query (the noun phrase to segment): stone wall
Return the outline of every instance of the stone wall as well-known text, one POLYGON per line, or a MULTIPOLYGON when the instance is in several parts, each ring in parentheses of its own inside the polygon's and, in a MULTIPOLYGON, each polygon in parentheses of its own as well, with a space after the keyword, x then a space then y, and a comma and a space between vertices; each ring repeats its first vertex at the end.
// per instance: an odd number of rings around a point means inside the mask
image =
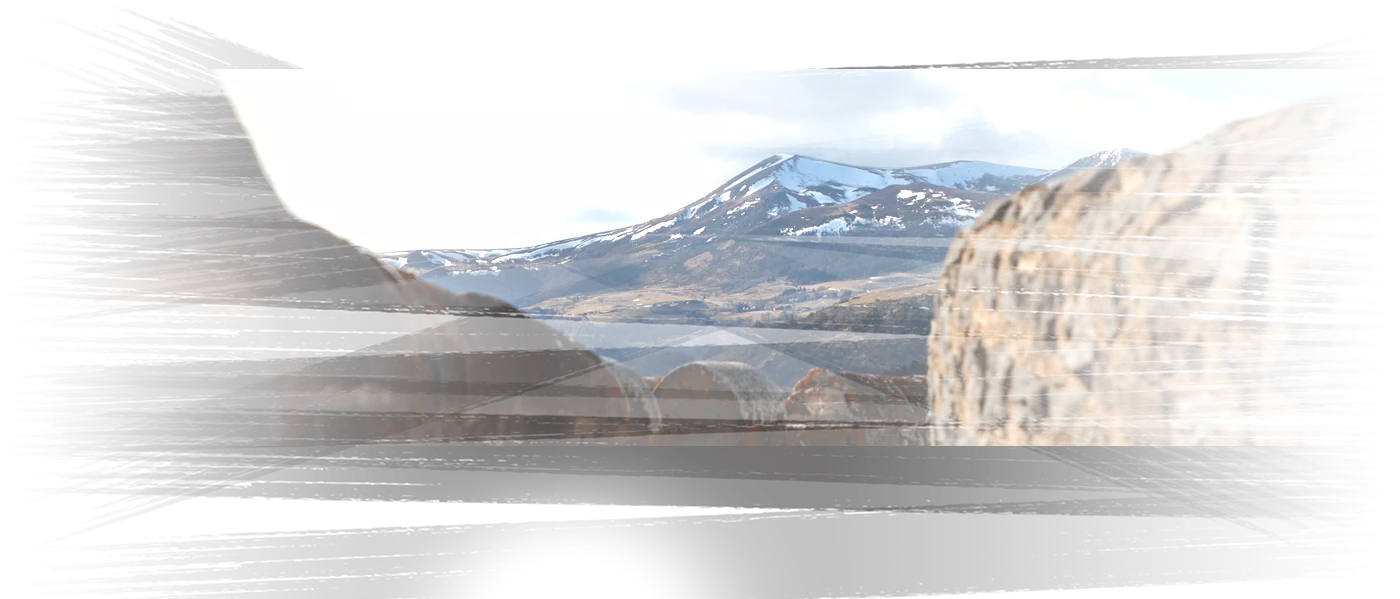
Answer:
POLYGON ((1051 186, 1033 186, 988 207, 976 224, 959 234, 948 255, 928 347, 932 440, 938 445, 1384 445, 1386 431, 1386 93, 1378 90, 1314 101, 1226 125, 1204 139, 1159 157, 1086 172, 1051 186))

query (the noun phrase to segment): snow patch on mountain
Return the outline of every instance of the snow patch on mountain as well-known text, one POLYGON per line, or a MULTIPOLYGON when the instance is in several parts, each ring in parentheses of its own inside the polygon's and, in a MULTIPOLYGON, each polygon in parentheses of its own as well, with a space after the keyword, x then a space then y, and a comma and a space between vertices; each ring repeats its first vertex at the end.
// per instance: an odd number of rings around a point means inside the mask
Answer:
POLYGON ((890 169, 861 167, 825 161, 803 156, 794 156, 768 167, 769 172, 754 173, 753 177, 764 176, 759 182, 765 185, 769 178, 775 179, 778 185, 791 193, 812 198, 820 203, 843 203, 857 200, 874 191, 892 186, 920 182, 935 186, 965 189, 978 189, 989 188, 994 191, 1012 192, 1037 177, 1045 175, 1048 171, 979 161, 960 161, 915 167, 890 169))
POLYGON ((786 212, 794 212, 800 210, 805 209, 807 206, 791 195, 788 195, 787 198, 789 203, 786 212))
POLYGON ((672 226, 677 222, 678 218, 672 218, 672 219, 658 223, 652 225, 631 236, 630 239, 634 241, 638 240, 647 235, 658 230, 672 226))
POLYGON ((1041 184, 1049 184, 1081 171, 1114 168, 1123 163, 1138 157, 1150 158, 1154 155, 1124 147, 1120 147, 1098 152, 1080 159, 1062 169, 1044 175, 1035 182, 1041 184))
MULTIPOLYGON (((1086 168, 1109 168, 1132 158, 1147 155, 1124 147, 1093 154, 1055 172, 977 161, 959 161, 904 168, 881 168, 854 166, 793 154, 777 154, 757 163, 706 196, 670 214, 648 222, 571 239, 523 248, 483 250, 417 250, 379 254, 393 266, 442 273, 453 271, 482 272, 496 264, 519 269, 531 263, 548 264, 572 259, 581 249, 608 243, 607 249, 595 248, 591 251, 624 251, 632 242, 684 245, 686 237, 704 238, 708 244, 721 235, 739 234, 777 218, 819 206, 843 206, 892 187, 901 187, 893 197, 911 224, 918 213, 922 225, 968 226, 978 214, 971 201, 944 193, 959 189, 1010 194, 1030 184, 1086 168), (672 228, 665 237, 653 234, 688 221, 688 234, 672 228)), ((855 212, 835 218, 818 216, 793 222, 783 235, 842 235, 853 227, 906 227, 898 216, 862 217, 855 212)))
MULTIPOLYGON (((986 176, 1005 178, 1036 177, 1044 175, 1047 171, 978 161, 959 161, 900 170, 901 172, 935 186, 963 189, 970 189, 986 176)), ((997 185, 983 185, 982 189, 989 191, 998 191, 997 185)))
POLYGON ((761 200, 753 199, 755 200, 750 200, 726 212, 726 215, 733 215, 734 213, 743 211, 759 203, 761 200))
POLYGON ((795 236, 814 235, 819 239, 824 235, 838 236, 849 231, 854 227, 862 226, 893 227, 903 228, 902 218, 895 216, 887 216, 873 219, 859 217, 838 217, 818 225, 801 228, 788 228, 781 231, 783 235, 795 236))
POLYGON ((771 175, 749 185, 747 185, 745 195, 748 195, 762 190, 772 184, 777 179, 771 175))
POLYGON ((534 261, 547 256, 556 255, 564 251, 575 248, 584 243, 588 239, 575 239, 546 246, 526 252, 514 254, 509 254, 497 257, 490 261, 493 264, 498 264, 519 261, 534 261))

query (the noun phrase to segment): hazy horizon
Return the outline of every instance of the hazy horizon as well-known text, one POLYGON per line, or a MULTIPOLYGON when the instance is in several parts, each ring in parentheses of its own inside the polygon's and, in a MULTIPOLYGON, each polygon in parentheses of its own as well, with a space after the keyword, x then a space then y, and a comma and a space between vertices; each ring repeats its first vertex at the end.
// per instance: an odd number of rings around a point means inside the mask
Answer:
POLYGON ((788 71, 769 73, 686 73, 553 72, 446 79, 411 70, 386 73, 287 70, 229 73, 226 84, 279 194, 295 214, 376 252, 447 248, 490 249, 526 247, 644 222, 695 201, 752 165, 774 154, 797 154, 856 166, 896 168, 967 159, 1054 171, 1097 151, 1125 147, 1154 154, 1169 152, 1230 121, 1251 116, 1348 86, 1346 77, 1335 72, 1276 70, 1239 71, 975 70, 788 71))

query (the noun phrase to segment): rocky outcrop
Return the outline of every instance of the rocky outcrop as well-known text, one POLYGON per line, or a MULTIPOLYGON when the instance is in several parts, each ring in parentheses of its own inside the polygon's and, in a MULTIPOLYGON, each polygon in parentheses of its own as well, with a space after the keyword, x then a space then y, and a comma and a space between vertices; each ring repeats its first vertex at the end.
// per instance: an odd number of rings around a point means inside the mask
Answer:
POLYGON ((1233 123, 1178 151, 1150 159, 1136 158, 1114 169, 1080 173, 1050 187, 1032 186, 993 205, 954 241, 941 278, 929 344, 928 368, 935 439, 940 444, 1231 444, 1333 443, 1339 436, 1321 423, 1316 407, 1339 398, 1350 330, 1344 320, 1349 287, 1359 283, 1357 239, 1366 235, 1369 180, 1357 153, 1364 130, 1353 116, 1359 108, 1346 102, 1317 102, 1233 123))
POLYGON ((661 407, 664 434, 639 439, 632 444, 661 445, 876 446, 927 445, 926 415, 926 381, 924 376, 883 376, 815 368, 790 392, 785 392, 756 369, 745 364, 703 361, 679 366, 656 384, 655 394, 661 407))
POLYGON ((661 432, 661 404, 657 404, 657 394, 650 383, 637 375, 637 371, 618 361, 604 357, 603 363, 622 385, 623 392, 627 392, 627 409, 629 409, 630 425, 627 429, 630 433, 629 445, 651 445, 661 432))
POLYGON ((544 445, 621 444, 629 439, 630 407, 620 382, 589 349, 494 298, 455 294, 386 268, 341 239, 295 219, 281 206, 213 72, 200 70, 9 70, 7 77, 7 192, 10 197, 10 251, 7 262, 7 350, 11 357, 9 439, 19 445, 241 444, 544 445))
POLYGON ((785 402, 786 416, 790 423, 851 425, 844 430, 832 430, 826 437, 835 437, 838 432, 846 445, 905 445, 916 438, 909 435, 911 428, 923 425, 927 410, 927 379, 923 376, 887 376, 814 368, 796 384, 785 402))
POLYGON ((676 368, 655 382, 654 392, 662 421, 661 433, 636 440, 631 444, 699 446, 712 445, 796 445, 782 423, 784 391, 755 368, 741 363, 701 361, 688 363, 676 368))

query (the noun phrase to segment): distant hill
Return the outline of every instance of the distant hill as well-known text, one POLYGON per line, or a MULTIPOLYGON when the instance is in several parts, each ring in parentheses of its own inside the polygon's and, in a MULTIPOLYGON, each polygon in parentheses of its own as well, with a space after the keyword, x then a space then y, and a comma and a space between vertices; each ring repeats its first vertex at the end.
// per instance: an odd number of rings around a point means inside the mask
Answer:
POLYGON ((739 361, 754 365, 781 385, 792 385, 814 366, 862 372, 889 372, 893 374, 923 374, 925 356, 928 352, 928 325, 934 315, 934 285, 868 294, 881 294, 893 299, 855 298, 800 318, 761 322, 731 340, 709 360, 739 361))
MULTIPOLYGON (((455 291, 487 293, 524 307, 561 296, 592 295, 625 289, 704 287, 719 293, 735 293, 776 278, 803 285, 860 278, 895 272, 936 272, 956 231, 970 225, 989 202, 1053 175, 1051 171, 975 161, 957 161, 894 169, 853 166, 800 155, 778 154, 755 164, 703 197, 664 216, 631 226, 525 248, 478 250, 415 250, 380 254, 387 261, 455 291)), ((1105 163, 1124 153, 1115 149, 1084 158, 1067 168, 1105 163)))
POLYGON ((1086 171, 1112 169, 1118 166, 1136 158, 1150 158, 1154 155, 1127 148, 1122 147, 1103 151, 1080 159, 1061 169, 1044 175, 1035 182, 1039 184, 1048 184, 1060 181, 1071 175, 1086 171))
MULTIPOLYGON (((432 249, 379 253, 379 259, 452 290, 488 294, 518 305, 645 375, 663 374, 676 365, 723 349, 724 343, 756 322, 788 319, 818 311, 849 295, 933 281, 956 234, 975 219, 993 199, 1056 175, 1130 159, 1141 153, 1121 148, 1095 153, 1055 171, 975 161, 956 161, 902 168, 861 167, 792 154, 776 154, 757 163, 693 202, 644 223, 527 248, 501 249, 432 249)), ((872 355, 860 368, 877 372, 907 364, 922 354, 901 350, 889 355, 872 355)), ((657 195, 675 195, 678 191, 661 187, 657 195)))

